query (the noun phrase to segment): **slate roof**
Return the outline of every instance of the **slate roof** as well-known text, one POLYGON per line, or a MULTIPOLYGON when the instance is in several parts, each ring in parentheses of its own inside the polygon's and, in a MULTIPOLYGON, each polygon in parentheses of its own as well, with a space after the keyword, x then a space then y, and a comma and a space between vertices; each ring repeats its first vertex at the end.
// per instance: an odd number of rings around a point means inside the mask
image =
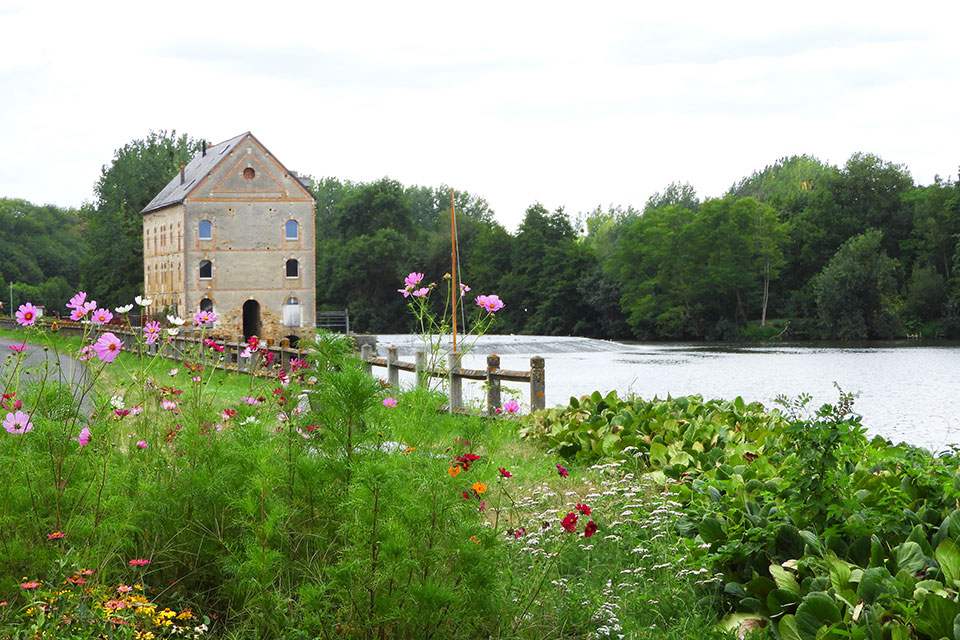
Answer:
POLYGON ((224 142, 207 148, 205 155, 201 152, 194 156, 190 162, 184 167, 184 178, 182 182, 179 171, 174 177, 150 202, 140 213, 145 213, 168 206, 183 202, 195 186, 215 168, 250 132, 246 132, 224 142))

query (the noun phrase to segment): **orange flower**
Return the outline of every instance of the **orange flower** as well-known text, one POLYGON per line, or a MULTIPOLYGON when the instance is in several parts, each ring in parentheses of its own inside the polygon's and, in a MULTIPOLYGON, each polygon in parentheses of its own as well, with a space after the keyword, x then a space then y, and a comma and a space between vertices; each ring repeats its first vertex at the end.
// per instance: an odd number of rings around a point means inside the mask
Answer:
POLYGON ((483 494, 487 490, 487 486, 481 482, 476 482, 472 487, 474 491, 478 494, 483 494))
POLYGON ((415 450, 415 447, 411 446, 409 446, 401 453, 405 454, 409 453, 415 450))
POLYGON ((453 477, 456 477, 461 471, 461 467, 457 466, 452 466, 448 468, 448 474, 453 477))
POLYGON ((475 536, 473 534, 470 538, 475 544, 479 545, 480 543, 479 539, 475 536))

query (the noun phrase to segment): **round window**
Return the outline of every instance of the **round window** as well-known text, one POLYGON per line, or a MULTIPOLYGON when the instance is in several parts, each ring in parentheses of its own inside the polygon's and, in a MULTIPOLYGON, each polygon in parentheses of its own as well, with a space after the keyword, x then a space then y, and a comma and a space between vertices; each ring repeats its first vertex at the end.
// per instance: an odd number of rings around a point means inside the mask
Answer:
POLYGON ((242 175, 245 179, 250 180, 254 178, 256 174, 254 168, 250 167, 246 167, 243 171, 242 175))

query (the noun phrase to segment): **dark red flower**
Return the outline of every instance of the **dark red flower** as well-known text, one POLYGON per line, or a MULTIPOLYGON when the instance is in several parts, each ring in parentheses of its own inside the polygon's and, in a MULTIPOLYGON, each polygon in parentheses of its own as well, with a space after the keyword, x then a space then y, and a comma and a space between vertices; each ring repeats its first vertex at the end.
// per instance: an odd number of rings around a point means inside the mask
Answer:
POLYGON ((563 528, 570 532, 575 532, 577 523, 578 517, 575 513, 571 512, 565 516, 561 522, 563 528))
POLYGON ((567 469, 559 464, 557 464, 556 467, 560 476, 563 477, 567 477, 568 473, 567 469))
POLYGON ((500 476, 504 478, 508 478, 512 477, 512 474, 504 468, 499 468, 499 470, 500 476))
POLYGON ((585 516, 591 515, 591 511, 590 507, 584 504, 577 503, 575 509, 585 516))
POLYGON ((591 519, 585 527, 584 536, 588 538, 592 536, 597 530, 597 525, 591 519))

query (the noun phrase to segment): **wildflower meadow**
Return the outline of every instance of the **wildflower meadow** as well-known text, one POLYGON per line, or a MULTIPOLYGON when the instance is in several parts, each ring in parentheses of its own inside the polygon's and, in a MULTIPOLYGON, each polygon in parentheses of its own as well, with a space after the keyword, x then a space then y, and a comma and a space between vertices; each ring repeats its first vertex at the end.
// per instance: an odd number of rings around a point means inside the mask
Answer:
MULTIPOLYGON (((251 363, 250 374, 218 370, 225 356, 212 313, 152 318, 136 328, 138 344, 130 349, 110 330, 135 307, 101 308, 81 291, 67 305, 73 319, 86 323, 82 339, 67 339, 38 320, 37 308, 27 303, 15 312, 19 329, 2 334, 17 341, 3 356, 0 458, 0 638, 653 638, 716 637, 718 579, 678 541, 676 498, 643 476, 643 462, 633 458, 592 465, 556 456, 534 441, 519 438, 523 407, 511 401, 496 415, 441 413, 442 395, 427 387, 391 388, 365 373, 348 337, 321 332, 302 358, 281 369, 253 337, 241 355, 251 363), (146 346, 175 337, 187 324, 202 332, 202 339, 172 360, 147 354, 146 346), (67 376, 51 358, 28 368, 27 357, 36 348, 69 355, 84 376, 67 376)), ((477 297, 478 327, 489 327, 505 304, 494 294, 477 297)), ((400 291, 415 305, 430 298, 416 272, 400 291)))

